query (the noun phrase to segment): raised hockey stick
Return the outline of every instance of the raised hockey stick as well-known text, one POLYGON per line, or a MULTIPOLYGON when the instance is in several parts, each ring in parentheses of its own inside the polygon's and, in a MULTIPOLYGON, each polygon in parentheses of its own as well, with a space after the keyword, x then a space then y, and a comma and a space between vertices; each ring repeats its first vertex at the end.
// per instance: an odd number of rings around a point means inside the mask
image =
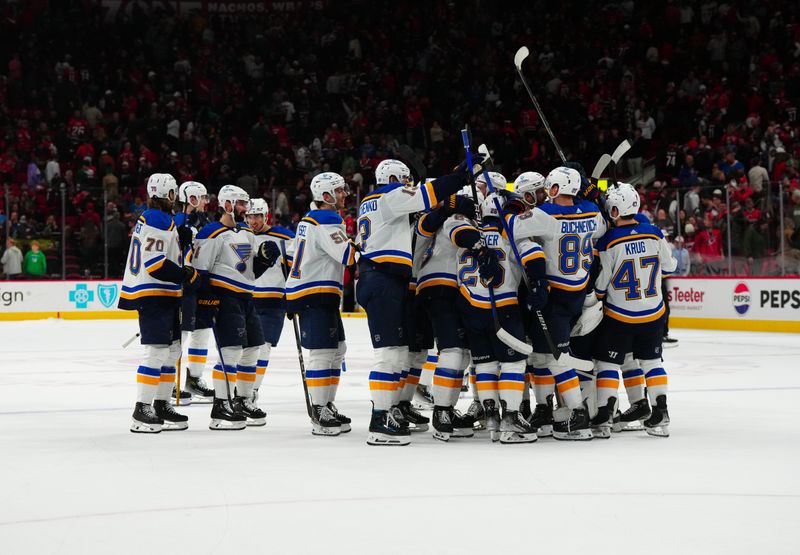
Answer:
MULTIPOLYGON (((299 326, 297 319, 297 314, 292 314, 292 321, 296 343, 299 364, 302 382, 305 396, 305 401, 309 418, 313 418, 313 413, 310 400, 310 397, 306 380, 306 374, 302 350, 299 326)), ((285 244, 281 240, 280 245, 282 257, 281 268, 285 281, 288 277, 287 258, 285 248, 285 244)))
POLYGON ((546 130, 549 135, 560 158, 563 164, 566 162, 566 158, 555 136, 552 131, 546 118, 522 71, 522 64, 529 55, 529 49, 523 45, 516 53, 514 57, 514 63, 520 78, 546 130))
POLYGON ((612 173, 613 183, 615 187, 618 183, 617 172, 617 167, 618 163, 623 156, 630 150, 631 146, 628 140, 624 140, 615 150, 611 156, 611 163, 613 163, 612 169, 612 173))
MULTIPOLYGON (((493 286, 488 287, 491 312, 496 335, 499 340, 519 353, 527 355, 532 353, 532 347, 523 341, 515 337, 510 333, 501 327, 497 314, 497 309, 495 300, 493 286)), ((470 141, 468 131, 466 128, 462 130, 462 140, 466 154, 466 159, 472 181, 474 182, 474 178, 472 158, 470 150, 470 141)), ((511 238, 504 220, 504 215, 496 198, 495 204, 506 232, 507 237, 511 238)), ((491 192, 495 192, 487 172, 484 168, 483 175, 491 192)), ((516 247, 511 239, 510 242, 520 264, 521 260, 518 255, 516 247)), ((477 205, 477 193, 475 199, 477 205)))
POLYGON ((605 152, 599 159, 591 175, 592 180, 596 183, 600 178, 611 160, 611 156, 605 152))

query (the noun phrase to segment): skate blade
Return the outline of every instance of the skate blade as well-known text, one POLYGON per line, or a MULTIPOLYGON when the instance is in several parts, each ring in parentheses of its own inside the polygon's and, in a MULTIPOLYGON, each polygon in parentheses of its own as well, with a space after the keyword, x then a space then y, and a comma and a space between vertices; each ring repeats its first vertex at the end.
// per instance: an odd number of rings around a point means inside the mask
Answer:
POLYGON ((659 425, 651 428, 645 428, 646 433, 651 436, 658 437, 669 437, 669 430, 668 426, 659 425))
POLYGON ((162 425, 158 424, 148 424, 133 420, 130 429, 131 432, 136 433, 160 433, 162 430, 162 425))
POLYGON ((644 431, 645 429, 644 425, 639 421, 632 422, 626 423, 621 423, 621 432, 644 431))
POLYGON ((351 431, 351 425, 346 423, 342 423, 340 426, 340 433, 347 433, 351 431))
POLYGON ((554 430, 553 436, 556 440, 563 441, 588 441, 593 439, 593 435, 590 429, 584 430, 579 430, 563 433, 565 432, 555 432, 554 430))
POLYGON ((529 434, 524 434, 516 432, 501 432, 499 442, 503 444, 533 443, 538 439, 537 435, 533 433, 529 434))
POLYGON ((267 425, 266 424, 266 417, 262 417, 264 418, 248 418, 246 422, 247 427, 248 426, 255 427, 259 427, 267 425))
POLYGON ((245 421, 232 421, 217 419, 212 419, 209 425, 209 429, 216 431, 225 431, 244 430, 247 426, 245 421))
POLYGON ((469 438, 474 437, 474 430, 470 428, 454 428, 453 437, 460 438, 469 438))
POLYGON ((553 437, 553 425, 545 425, 539 428, 538 428, 536 433, 537 437, 541 438, 548 437, 553 437))
POLYGON ((608 439, 611 437, 612 428, 609 426, 604 426, 600 427, 594 427, 591 429, 593 438, 608 439))
POLYGON ((333 437, 338 436, 341 432, 341 427, 330 427, 322 426, 316 423, 312 423, 312 435, 321 436, 326 436, 333 437))
POLYGON ((164 425, 162 427, 162 431, 179 431, 188 429, 188 421, 184 422, 169 422, 165 421, 164 425))
POLYGON ((667 349, 678 347, 679 343, 680 342, 676 342, 670 343, 665 342, 663 343, 662 344, 662 348, 667 349))
POLYGON ((414 433, 424 432, 429 430, 429 424, 410 424, 409 427, 409 432, 414 433))
POLYGON ((182 399, 181 400, 180 404, 177 403, 175 398, 170 398, 170 402, 173 407, 179 406, 183 407, 184 406, 188 406, 192 404, 192 398, 182 399))
POLYGON ((490 438, 493 443, 498 442, 500 438, 500 433, 496 430, 489 430, 489 432, 490 438))
POLYGON ((435 439, 444 442, 448 442, 451 436, 451 434, 446 432, 441 432, 437 430, 434 429, 432 436, 435 439))
POLYGON ((377 446, 405 446, 410 444, 410 438, 407 436, 396 436, 380 433, 370 432, 367 439, 367 444, 377 446))
POLYGON ((421 411, 430 411, 434 409, 434 404, 422 401, 412 400, 412 405, 416 410, 421 411))
POLYGON ((611 429, 612 433, 619 433, 623 431, 623 428, 621 424, 617 422, 616 422, 612 425, 611 429))
POLYGON ((487 429, 485 422, 479 420, 474 423, 473 428, 474 431, 486 431, 487 429))
MULTIPOLYGON (((204 397, 198 396, 193 394, 191 404, 198 404, 196 405, 205 404, 213 404, 214 396, 204 397)), ((181 405, 182 406, 185 404, 182 400, 181 405)))

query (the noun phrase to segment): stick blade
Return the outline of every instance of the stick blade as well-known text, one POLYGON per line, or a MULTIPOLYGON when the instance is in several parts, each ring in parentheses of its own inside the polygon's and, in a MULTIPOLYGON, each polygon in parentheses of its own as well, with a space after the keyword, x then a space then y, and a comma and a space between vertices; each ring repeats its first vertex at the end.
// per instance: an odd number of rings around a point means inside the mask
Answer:
POLYGON ((600 158, 597 163, 591 175, 594 180, 598 180, 602 175, 611 160, 611 156, 605 152, 600 158))
POLYGON ((524 61, 529 55, 529 49, 525 46, 521 46, 523 47, 519 48, 514 57, 514 62, 517 69, 521 71, 521 66, 524 61))
POLYGON ((499 340, 516 351, 522 354, 528 355, 533 352, 532 346, 518 339, 505 330, 500 326, 496 331, 496 335, 499 340))
POLYGON ((631 147, 631 145, 628 140, 624 140, 615 150, 611 157, 611 161, 616 164, 625 154, 631 147))

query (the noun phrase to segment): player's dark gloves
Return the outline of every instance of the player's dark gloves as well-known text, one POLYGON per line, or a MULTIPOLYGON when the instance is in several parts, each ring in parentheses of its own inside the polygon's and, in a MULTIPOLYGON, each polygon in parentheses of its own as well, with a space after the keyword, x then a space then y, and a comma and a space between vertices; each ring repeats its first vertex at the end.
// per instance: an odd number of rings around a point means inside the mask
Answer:
POLYGON ((474 219, 476 216, 476 210, 474 202, 472 198, 461 195, 453 195, 448 198, 445 204, 446 210, 448 215, 456 214, 460 214, 470 219, 474 219))
POLYGON ((186 251, 186 249, 192 245, 193 237, 192 229, 188 226, 179 226, 177 229, 179 245, 182 253, 186 251))
POLYGON ((277 244, 271 241, 265 241, 260 246, 258 252, 258 256, 262 258, 267 268, 271 268, 276 262, 280 256, 281 252, 277 244))
POLYGON ((489 287, 499 283, 502 277, 502 270, 496 250, 483 247, 477 252, 477 258, 479 270, 479 274, 482 279, 489 287))
POLYGON ((540 279, 529 280, 530 290, 527 299, 527 306, 532 311, 543 310, 547 303, 548 295, 548 287, 546 279, 538 278, 540 279))
MULTIPOLYGON (((472 155, 473 171, 474 175, 476 176, 481 173, 483 169, 482 166, 485 156, 482 154, 478 153, 472 155)), ((466 158, 454 169, 461 172, 468 172, 468 164, 466 158)))

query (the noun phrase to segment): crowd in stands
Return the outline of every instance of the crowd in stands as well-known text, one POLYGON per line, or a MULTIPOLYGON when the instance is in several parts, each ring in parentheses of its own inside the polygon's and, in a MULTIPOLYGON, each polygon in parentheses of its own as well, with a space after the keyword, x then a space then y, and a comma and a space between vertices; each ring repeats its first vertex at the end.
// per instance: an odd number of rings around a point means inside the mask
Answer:
POLYGON ((796 108, 800 90, 800 4, 780 0, 604 2, 496 2, 320 1, 297 11, 280 11, 268 1, 266 13, 237 17, 209 15, 200 10, 169 12, 170 3, 129 2, 119 12, 108 12, 103 2, 1 2, 0 53, 0 238, 9 260, 44 251, 44 263, 22 263, 22 275, 104 276, 121 275, 133 222, 147 205, 143 184, 152 172, 171 172, 179 183, 191 179, 205 183, 212 194, 229 182, 269 201, 273 220, 292 227, 309 205, 311 177, 327 169, 344 175, 353 193, 345 217, 354 233, 354 203, 374 185, 374 167, 405 143, 420 153, 430 177, 447 173, 463 156, 459 130, 469 123, 475 143, 486 142, 509 182, 526 169, 545 174, 560 161, 511 63, 518 47, 528 45, 531 55, 523 68, 566 155, 591 170, 597 158, 628 137, 634 145, 619 173, 640 188, 645 212, 668 233, 689 273, 726 273, 728 241, 736 261, 732 272, 762 274, 797 273, 800 262, 800 125, 796 108))

